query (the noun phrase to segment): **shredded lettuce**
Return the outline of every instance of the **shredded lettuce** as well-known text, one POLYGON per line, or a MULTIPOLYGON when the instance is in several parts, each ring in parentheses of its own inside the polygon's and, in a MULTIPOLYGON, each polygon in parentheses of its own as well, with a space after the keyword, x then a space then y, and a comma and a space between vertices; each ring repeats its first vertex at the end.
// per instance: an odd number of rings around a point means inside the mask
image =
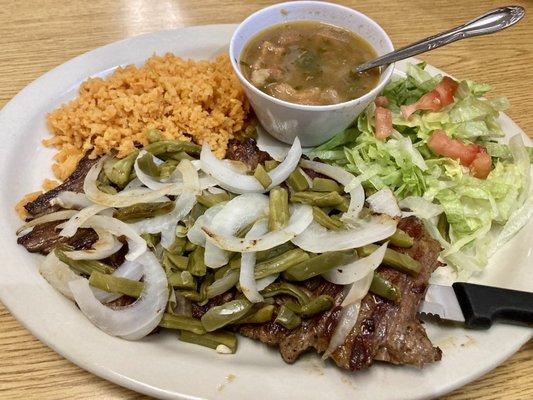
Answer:
POLYGON ((358 175, 365 189, 371 192, 389 187, 400 200, 400 206, 410 208, 412 213, 424 219, 426 225, 443 247, 442 258, 456 269, 461 277, 465 278, 483 269, 490 255, 521 229, 533 214, 533 201, 530 191, 530 163, 533 158, 533 149, 526 148, 518 135, 506 145, 493 141, 505 135, 497 121, 498 114, 509 106, 505 98, 488 99, 484 97, 491 89, 490 85, 467 80, 461 81, 452 104, 438 112, 418 111, 407 121, 400 112, 400 106, 413 103, 439 83, 442 76, 431 76, 424 68, 426 64, 408 65, 407 76, 389 83, 382 94, 388 98, 393 117, 394 133, 385 141, 377 140, 374 134, 374 117, 375 105, 371 104, 358 118, 353 127, 339 134, 313 151, 310 156, 341 166, 358 175), (449 135, 468 143, 476 143, 484 146, 492 157, 493 167, 488 177, 482 180, 472 176, 469 170, 454 160, 435 156, 426 145, 427 139, 435 129, 442 129, 449 135), (437 214, 445 214, 449 228, 448 239, 444 239, 437 229, 437 214))

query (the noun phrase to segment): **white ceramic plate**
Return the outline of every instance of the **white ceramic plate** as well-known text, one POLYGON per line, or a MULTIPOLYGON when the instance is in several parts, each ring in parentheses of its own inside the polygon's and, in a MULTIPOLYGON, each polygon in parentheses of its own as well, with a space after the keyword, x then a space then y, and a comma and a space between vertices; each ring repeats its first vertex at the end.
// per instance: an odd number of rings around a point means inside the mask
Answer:
MULTIPOLYGON (((151 336, 139 342, 131 342, 109 336, 97 329, 76 309, 75 305, 57 293, 37 272, 38 256, 28 254, 22 246, 16 245, 15 229, 21 224, 13 209, 14 205, 24 194, 38 189, 43 179, 50 175, 52 150, 44 148, 39 142, 46 136, 45 114, 75 96, 78 85, 87 77, 106 74, 119 65, 141 62, 155 53, 171 52, 186 58, 209 58, 225 50, 235 25, 211 25, 161 32, 132 38, 102 47, 76 58, 47 73, 21 91, 0 113, 0 220, 0 255, 3 263, 0 269, 0 298, 14 316, 40 340, 77 365, 101 377, 134 390, 160 398, 185 399, 267 399, 290 398, 322 399, 326 398, 389 399, 421 399, 441 395, 477 378, 506 359, 531 337, 531 331, 521 327, 498 325, 488 331, 480 332, 426 325, 431 339, 444 351, 443 360, 422 370, 386 365, 376 365, 369 370, 353 374, 342 371, 329 363, 324 365, 315 354, 306 355, 292 366, 286 365, 275 350, 246 339, 240 339, 238 352, 235 356, 220 355, 211 350, 179 342, 171 332, 151 336)), ((530 291, 533 286, 533 276, 530 269, 533 258, 530 242, 533 226, 531 222, 492 261, 480 282, 530 291)), ((506 132, 511 134, 522 132, 508 117, 502 115, 501 122, 506 132)), ((445 281, 449 278, 440 272, 438 278, 445 281)), ((498 78, 487 76, 486 81, 498 78)))

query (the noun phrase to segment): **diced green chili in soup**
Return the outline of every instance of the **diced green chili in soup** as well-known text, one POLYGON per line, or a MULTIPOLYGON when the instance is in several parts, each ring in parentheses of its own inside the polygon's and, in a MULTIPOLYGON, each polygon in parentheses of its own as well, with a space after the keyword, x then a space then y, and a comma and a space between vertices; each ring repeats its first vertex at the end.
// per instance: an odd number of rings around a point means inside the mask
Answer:
POLYGON ((279 99, 294 103, 313 105, 327 105, 348 101, 364 95, 377 85, 379 78, 379 70, 375 69, 359 74, 352 71, 355 66, 376 57, 376 53, 369 43, 354 33, 342 28, 315 21, 295 21, 274 26, 259 33, 251 39, 242 52, 240 61, 242 73, 252 84, 264 92, 279 99))

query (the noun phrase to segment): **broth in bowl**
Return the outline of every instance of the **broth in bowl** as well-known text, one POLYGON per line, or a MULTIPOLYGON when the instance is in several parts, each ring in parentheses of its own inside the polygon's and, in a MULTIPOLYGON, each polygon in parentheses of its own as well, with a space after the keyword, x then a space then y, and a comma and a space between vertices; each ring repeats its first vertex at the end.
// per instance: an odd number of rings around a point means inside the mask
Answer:
POLYGON ((377 57, 376 52, 367 41, 349 30, 317 21, 294 21, 273 26, 257 34, 245 46, 240 57, 240 65, 243 75, 258 89, 278 99, 293 103, 308 105, 328 105, 350 101, 367 93, 377 85, 380 76, 379 69, 374 69, 361 73, 354 73, 353 68, 359 64, 377 57))

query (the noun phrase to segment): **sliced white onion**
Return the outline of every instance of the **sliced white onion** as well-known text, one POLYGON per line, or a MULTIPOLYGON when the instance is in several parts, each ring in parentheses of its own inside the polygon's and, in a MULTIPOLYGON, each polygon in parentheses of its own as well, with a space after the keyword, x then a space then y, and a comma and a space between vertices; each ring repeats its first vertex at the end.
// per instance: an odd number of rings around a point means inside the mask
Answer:
POLYGON ((150 333, 159 323, 163 315, 168 298, 168 283, 163 269, 154 255, 150 252, 146 252, 137 259, 143 265, 144 288, 138 300, 131 305, 118 309, 112 309, 102 304, 94 295, 86 279, 80 279, 70 282, 69 286, 80 309, 89 320, 100 329, 109 334, 131 340, 138 340, 150 333))
POLYGON ((192 227, 188 230, 187 234, 187 238, 194 244, 200 246, 205 247, 206 239, 206 235, 202 230, 202 226, 208 226, 211 224, 214 217, 224 206, 228 202, 221 202, 209 208, 200 216, 196 220, 192 227))
POLYGON ((145 150, 141 150, 138 155, 136 159, 134 164, 134 168, 137 178, 147 187, 153 190, 157 190, 166 187, 170 183, 174 183, 181 180, 181 177, 179 171, 175 170, 171 175, 167 181, 162 181, 158 180, 146 173, 139 167, 138 162, 141 158, 148 154, 152 157, 152 160, 156 165, 162 163, 163 161, 152 155, 145 150))
POLYGON ((71 269, 70 269, 68 265, 59 260, 52 250, 45 258, 39 267, 39 272, 48 282, 52 287, 69 299, 74 300, 74 297, 69 286, 69 282, 82 278, 71 269))
POLYGON ((363 208, 365 199, 365 195, 364 190, 360 183, 353 186, 349 191, 350 199, 349 206, 347 212, 343 213, 340 219, 348 226, 355 226, 359 218, 360 213, 363 208))
MULTIPOLYGON (((247 253, 243 253, 241 257, 241 264, 239 280, 242 292, 249 301, 253 303, 258 303, 263 301, 263 297, 259 292, 256 286, 255 272, 256 258, 256 252, 249 252, 247 253)), ((268 232, 268 222, 265 218, 256 222, 245 236, 246 239, 256 239, 268 232)))
POLYGON ((422 219, 430 219, 441 214, 444 211, 442 206, 430 202, 422 197, 410 196, 400 200, 399 205, 403 209, 410 209, 412 212, 404 212, 401 214, 405 217, 406 216, 415 215, 422 219))
POLYGON ((341 305, 343 307, 356 303, 358 303, 365 297, 369 290, 373 277, 374 270, 371 270, 367 275, 352 284, 350 288, 341 305))
POLYGON ((184 190, 175 201, 174 209, 169 213, 146 219, 130 224, 129 224, 134 230, 140 234, 145 233, 161 233, 161 244, 164 248, 168 248, 173 243, 177 224, 189 214, 196 202, 196 197, 195 193, 189 190, 184 190))
POLYGON ((90 249, 84 250, 66 251, 65 255, 70 258, 76 260, 98 260, 106 258, 116 253, 124 244, 118 240, 110 233, 101 229, 96 228, 95 231, 98 236, 98 241, 95 242, 90 249))
POLYGON ((350 263, 330 270, 321 275, 330 282, 339 285, 345 285, 353 283, 363 278, 376 269, 381 263, 384 257, 388 242, 381 246, 371 254, 366 257, 358 259, 350 263))
POLYGON ((357 321, 360 309, 361 301, 367 294, 373 278, 373 271, 370 271, 366 276, 352 284, 351 287, 342 304, 343 309, 341 313, 339 322, 336 327, 334 333, 327 349, 323 356, 324 359, 334 352, 338 347, 344 343, 348 335, 354 327, 357 321))
POLYGON ((75 210, 63 210, 61 211, 53 212, 34 219, 28 222, 19 228, 16 232, 17 235, 22 235, 20 234, 25 233, 35 226, 49 222, 67 220, 79 212, 75 210))
POLYGON ((367 220, 361 220, 355 227, 342 230, 332 231, 327 229, 315 222, 312 222, 307 229, 293 239, 292 242, 303 250, 315 253, 320 253, 330 251, 338 251, 347 250, 359 247, 385 239, 391 236, 396 231, 396 223, 393 219, 381 217, 373 217, 367 220))
MULTIPOLYGON (((139 281, 143 275, 143 268, 141 264, 135 261, 126 261, 118 267, 113 273, 112 276, 117 277, 124 278, 136 281, 139 281)), ((109 292, 93 287, 91 288, 96 298, 104 304, 115 300, 123 296, 122 294, 113 293, 109 292)))
POLYGON ((69 219, 66 223, 62 225, 62 229, 58 235, 66 237, 71 237, 75 235, 76 231, 92 216, 97 214, 110 207, 94 204, 81 210, 69 219))
POLYGON ((392 217, 396 217, 401 216, 401 211, 398 205, 396 198, 393 193, 389 188, 383 188, 378 191, 366 199, 368 203, 371 210, 375 213, 379 213, 388 215, 392 217))
POLYGON ((116 236, 125 236, 127 239, 129 250, 125 257, 126 259, 131 261, 134 260, 147 251, 147 245, 144 239, 129 225, 115 218, 99 215, 92 215, 81 227, 93 228, 106 230, 116 236))
POLYGON ((197 194, 201 193, 200 187, 199 176, 197 171, 191 161, 186 159, 181 160, 176 169, 180 172, 183 180, 183 189, 192 191, 197 194))
POLYGON ((307 174, 303 168, 298 167, 298 170, 306 180, 310 188, 311 187, 313 186, 313 182, 309 175, 307 174))
POLYGON ((279 276, 279 274, 273 274, 275 275, 270 275, 260 279, 256 280, 256 287, 258 291, 260 291, 264 289, 276 280, 279 276))
POLYGON ((300 166, 314 171, 329 177, 346 186, 354 179, 354 175, 342 168, 320 162, 302 159, 300 162, 300 166))
POLYGON ((291 146, 278 140, 271 136, 262 126, 258 125, 256 128, 257 136, 256 144, 259 149, 269 154, 275 161, 281 162, 286 156, 291 146))
POLYGON ((219 160, 215 157, 207 143, 204 143, 200 156, 202 170, 216 179, 222 187, 234 193, 263 193, 278 185, 287 179, 297 166, 302 154, 302 151, 299 139, 296 138, 288 153, 286 158, 275 168, 268 173, 272 181, 271 185, 266 189, 261 185, 257 179, 253 176, 237 172, 228 166, 223 160, 219 160))
POLYGON ((270 249, 286 242, 296 237, 303 232, 312 224, 313 218, 312 207, 308 205, 298 204, 292 206, 293 211, 287 225, 280 229, 266 233, 266 234, 255 239, 241 238, 228 234, 228 235, 221 234, 209 227, 204 227, 203 230, 209 236, 209 240, 216 244, 221 249, 236 252, 256 252, 270 249))
MULTIPOLYGON (((225 204, 225 205, 214 217, 210 225, 202 228, 207 234, 226 236, 225 235, 233 236, 242 228, 254 222, 268 213, 269 198, 263 194, 251 193, 247 193, 236 197, 225 204)), ((218 243, 208 238, 206 242, 204 258, 205 264, 209 267, 214 268, 218 268, 226 264, 229 260, 229 253, 218 247, 218 243)))
POLYGON ((69 191, 62 191, 54 198, 50 202, 51 205, 58 205, 64 208, 73 209, 71 208, 82 209, 90 206, 93 204, 87 197, 84 193, 80 193, 69 191))
POLYGON ((133 179, 124 187, 123 191, 128 191, 132 189, 139 188, 143 186, 143 184, 137 177, 133 179))
POLYGON ((343 308, 339 317, 339 321, 336 327, 329 344, 327 349, 323 355, 321 359, 327 359, 338 347, 344 343, 348 335, 356 324, 358 318, 360 307, 360 303, 355 303, 343 308))
POLYGON ((227 192, 223 189, 216 186, 213 186, 208 188, 207 187, 207 191, 212 194, 216 194, 225 193, 227 192))
POLYGON ((111 194, 105 193, 99 190, 96 184, 97 179, 104 163, 108 157, 102 157, 89 171, 86 176, 84 183, 84 192, 91 201, 97 204, 112 207, 125 207, 144 202, 152 202, 166 195, 178 195, 182 190, 174 184, 169 184, 157 190, 152 190, 148 188, 136 188, 129 190, 124 190, 117 194, 111 194))

